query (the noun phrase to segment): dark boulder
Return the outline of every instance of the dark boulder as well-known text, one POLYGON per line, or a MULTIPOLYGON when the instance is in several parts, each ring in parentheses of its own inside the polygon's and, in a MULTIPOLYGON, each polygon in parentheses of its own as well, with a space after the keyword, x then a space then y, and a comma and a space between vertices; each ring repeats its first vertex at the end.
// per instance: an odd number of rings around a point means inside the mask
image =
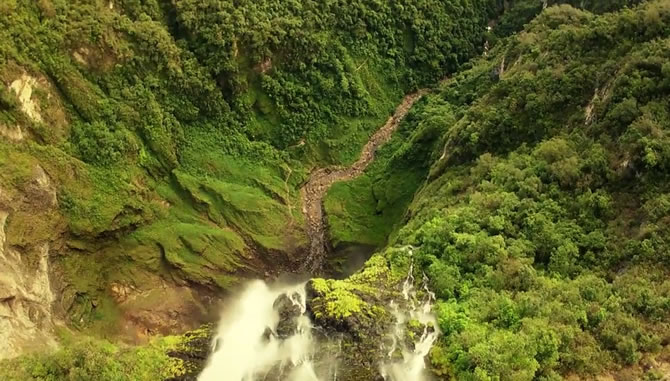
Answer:
MULTIPOLYGON (((285 339, 295 334, 297 330, 297 319, 302 313, 300 306, 294 303, 287 294, 283 294, 274 301, 273 308, 279 313, 279 322, 275 331, 276 335, 281 339, 285 339)), ((298 295, 294 295, 294 298, 298 298, 298 295)))

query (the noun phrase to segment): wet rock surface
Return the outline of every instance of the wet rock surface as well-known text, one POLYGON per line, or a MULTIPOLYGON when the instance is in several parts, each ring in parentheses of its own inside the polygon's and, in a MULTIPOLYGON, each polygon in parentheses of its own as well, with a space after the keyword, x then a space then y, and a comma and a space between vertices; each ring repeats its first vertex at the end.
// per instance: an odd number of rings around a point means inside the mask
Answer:
POLYGON ((285 339, 295 334, 298 327, 296 319, 300 316, 302 312, 300 306, 296 304, 286 295, 282 294, 275 302, 273 306, 277 311, 279 315, 279 321, 275 332, 278 337, 282 339, 285 339))
POLYGON ((52 348, 56 346, 54 331, 54 304, 55 298, 51 283, 50 253, 61 228, 56 208, 56 192, 51 180, 42 167, 35 165, 30 176, 14 194, 0 191, 0 359, 13 357, 30 350, 52 348))

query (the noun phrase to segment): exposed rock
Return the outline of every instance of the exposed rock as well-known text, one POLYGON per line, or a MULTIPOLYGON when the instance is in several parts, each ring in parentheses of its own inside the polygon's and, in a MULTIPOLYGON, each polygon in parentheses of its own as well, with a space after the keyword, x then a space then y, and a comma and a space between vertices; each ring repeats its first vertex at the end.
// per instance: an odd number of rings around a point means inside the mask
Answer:
POLYGON ((64 227, 60 216, 57 211, 57 202, 56 189, 50 177, 40 165, 35 164, 32 168, 30 177, 15 187, 6 190, 0 189, 0 270, 0 340, 0 358, 10 358, 35 349, 43 350, 56 346, 54 323, 58 311, 55 294, 52 285, 50 259, 50 250, 58 247, 58 238, 64 227))
POLYGON ((266 327, 262 335, 262 339, 263 343, 267 343, 268 342, 273 338, 274 334, 273 330, 269 327, 266 327))
POLYGON ((203 305, 203 300, 208 299, 190 287, 178 286, 158 280, 149 280, 153 285, 151 289, 140 290, 133 286, 115 283, 110 288, 110 292, 117 302, 123 314, 122 323, 127 338, 139 343, 144 342, 151 337, 160 334, 173 334, 193 329, 203 322, 211 307, 210 305, 203 305))
POLYGON ((279 338, 285 339, 295 334, 297 327, 297 323, 296 319, 301 315, 301 311, 300 306, 294 303, 286 294, 282 294, 274 303, 273 307, 278 311, 279 317, 279 322, 276 329, 276 333, 279 338))
POLYGON ((41 207, 52 208, 57 205, 57 198, 56 191, 49 177, 40 165, 36 165, 33 169, 32 174, 32 180, 26 185, 26 195, 31 202, 32 203, 41 207))
POLYGON ((20 141, 24 139, 24 134, 20 127, 16 125, 10 126, 0 124, 0 136, 3 136, 10 140, 15 141, 20 141))
POLYGON ((52 306, 54 298, 49 279, 49 243, 44 243, 38 246, 36 251, 29 254, 36 254, 38 258, 30 258, 37 263, 31 264, 22 253, 6 244, 5 226, 9 215, 6 211, 0 211, 0 267, 2 271, 0 275, 0 359, 13 357, 28 349, 35 348, 56 347, 53 331, 52 306))
POLYGON ((133 286, 116 283, 112 283, 110 287, 110 292, 117 303, 121 303, 127 300, 129 295, 136 289, 133 286))
POLYGON ((82 47, 72 53, 74 60, 81 64, 85 66, 89 65, 88 59, 87 58, 90 53, 89 49, 84 47, 82 47))
POLYGON ((18 118, 17 123, 13 125, 0 125, 0 136, 16 142, 31 137, 38 137, 45 143, 62 143, 69 134, 69 122, 56 88, 44 75, 38 73, 30 74, 19 67, 15 67, 16 73, 24 72, 13 81, 5 83, 18 100, 20 110, 26 118, 18 118), (34 128, 29 121, 42 125, 38 128, 34 128))
POLYGON ((36 122, 42 122, 43 120, 40 111, 40 106, 38 102, 33 99, 33 90, 37 87, 38 83, 37 79, 24 73, 22 76, 11 83, 10 87, 16 94, 21 104, 22 111, 31 119, 36 122))

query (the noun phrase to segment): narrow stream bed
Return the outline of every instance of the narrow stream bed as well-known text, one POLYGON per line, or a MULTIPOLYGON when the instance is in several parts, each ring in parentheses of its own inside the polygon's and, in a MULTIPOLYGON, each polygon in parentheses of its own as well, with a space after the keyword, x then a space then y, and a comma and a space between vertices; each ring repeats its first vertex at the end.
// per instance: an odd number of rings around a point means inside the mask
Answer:
MULTIPOLYGON (((259 279, 250 283, 229 305, 224 312, 212 345, 212 353, 206 367, 199 377, 199 381, 336 381, 346 365, 341 361, 342 340, 336 335, 329 335, 314 324, 310 316, 307 282, 269 284, 259 279)), ((363 148, 360 158, 349 167, 328 167, 315 170, 300 192, 310 243, 310 251, 300 271, 309 274, 318 274, 328 266, 344 278, 361 268, 375 248, 353 244, 335 253, 329 253, 323 200, 328 190, 335 182, 354 179, 363 173, 373 160, 377 149, 388 141, 413 104, 428 91, 421 90, 406 96, 386 123, 374 134, 363 148), (328 258, 339 260, 339 263, 325 263, 328 258)), ((399 381, 423 381, 429 379, 425 370, 425 358, 438 335, 435 318, 431 313, 434 297, 423 281, 424 290, 418 294, 415 288, 414 267, 410 266, 406 279, 397 294, 402 296, 401 300, 391 300, 385 307, 393 316, 395 323, 388 327, 387 332, 378 338, 378 346, 386 356, 374 360, 376 380, 399 381), (418 321, 424 329, 419 338, 412 332, 413 339, 408 339, 407 325, 411 321, 418 321)), ((404 248, 411 258, 412 248, 404 248)))
POLYGON ((312 172, 308 181, 300 190, 303 211, 307 226, 307 231, 310 241, 310 247, 309 254, 304 263, 302 271, 312 274, 317 274, 322 268, 328 250, 327 227, 323 205, 324 198, 330 187, 337 182, 355 179, 362 174, 369 165, 373 162, 377 149, 389 140, 394 132, 416 101, 428 92, 427 88, 416 92, 406 95, 393 114, 381 128, 375 132, 363 148, 359 159, 349 167, 332 166, 318 169, 312 172))

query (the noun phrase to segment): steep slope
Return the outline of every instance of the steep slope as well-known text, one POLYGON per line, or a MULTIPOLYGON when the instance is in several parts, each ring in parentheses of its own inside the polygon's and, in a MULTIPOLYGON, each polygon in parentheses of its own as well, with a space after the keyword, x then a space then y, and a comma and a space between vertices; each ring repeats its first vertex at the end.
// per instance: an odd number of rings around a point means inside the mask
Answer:
MULTIPOLYGON (((443 85, 439 95, 429 95, 415 113, 416 127, 411 136, 418 137, 432 130, 441 131, 441 141, 433 153, 428 179, 409 207, 406 224, 391 237, 390 247, 412 245, 418 280, 423 271, 439 300, 436 309, 441 336, 431 353, 432 371, 442 379, 483 380, 586 379, 611 372, 618 379, 661 379, 668 372, 670 289, 668 259, 668 142, 670 74, 668 63, 670 28, 670 1, 650 1, 637 8, 598 16, 565 5, 546 9, 520 33, 499 41, 489 54, 443 85)), ((402 274, 403 250, 387 249, 374 262, 386 261, 394 273, 402 274)), ((354 280, 350 286, 338 286, 371 303, 375 298, 354 280)), ((321 297, 337 301, 339 296, 327 290, 321 297)))
MULTIPOLYGON (((60 325, 111 338, 142 341, 158 333, 181 332, 211 318, 213 307, 224 293, 250 277, 269 277, 296 269, 309 246, 297 191, 315 165, 354 163, 365 141, 388 117, 403 95, 452 71, 483 48, 485 24, 498 10, 495 2, 486 0, 377 2, 313 1, 291 2, 272 0, 239 3, 227 0, 128 1, 11 0, 0 3, 0 207, 5 235, 3 252, 13 273, 0 284, 3 325, 19 327, 25 318, 11 306, 19 300, 38 301, 30 323, 39 326, 33 337, 53 336, 60 325), (33 296, 19 279, 31 278, 39 268, 39 287, 52 290, 52 295, 33 296)), ((2 356, 13 356, 21 350, 19 345, 2 356)))
MULTIPOLYGON (((69 326, 118 337, 120 322, 140 340, 155 333, 184 330, 205 315, 209 297, 236 284, 243 277, 288 270, 301 261, 307 242, 297 191, 315 163, 351 164, 373 129, 381 125, 405 90, 438 78, 484 46, 484 29, 497 4, 467 2, 322 2, 263 2, 245 7, 222 1, 124 2, 68 5, 57 1, 0 5, 5 36, 25 43, 3 47, 0 129, 2 136, 1 210, 7 210, 5 247, 36 266, 44 244, 57 300, 54 316, 68 319, 69 326)), ((425 277, 438 298, 435 310, 441 335, 430 355, 430 368, 439 379, 478 380, 586 379, 604 375, 627 379, 661 379, 668 362, 670 291, 668 261, 668 141, 670 2, 655 0, 633 9, 597 15, 565 5, 543 9, 535 2, 530 17, 541 14, 517 34, 522 22, 488 35, 490 50, 417 104, 367 170, 354 181, 333 185, 324 204, 334 243, 389 244, 348 281, 317 279, 310 284, 310 312, 325 331, 343 335, 346 353, 354 364, 349 379, 372 377, 380 352, 379 340, 394 321, 386 306, 411 269, 417 282, 425 277)), ((65 342, 65 350, 50 356, 40 354, 5 364, 6 379, 83 377, 120 380, 192 377, 209 344, 207 329, 181 338, 168 337, 136 349, 94 340, 65 342)), ((15 292, 0 302, 37 299, 39 310, 50 305, 47 296, 15 292)), ((601 13, 635 2, 579 2, 601 13)), ((424 327, 409 320, 407 346, 424 327)), ((53 332, 49 318, 43 330, 53 332)))

